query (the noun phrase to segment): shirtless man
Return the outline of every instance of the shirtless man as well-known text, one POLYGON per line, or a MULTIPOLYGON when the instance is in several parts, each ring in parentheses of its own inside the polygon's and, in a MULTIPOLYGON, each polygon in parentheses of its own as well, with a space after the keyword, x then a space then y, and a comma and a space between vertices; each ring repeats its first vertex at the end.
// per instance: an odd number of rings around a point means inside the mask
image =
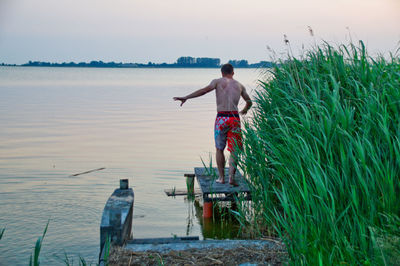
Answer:
POLYGON ((244 116, 252 105, 251 99, 247 93, 244 86, 237 81, 233 79, 234 72, 232 64, 224 64, 221 68, 222 78, 213 80, 209 85, 190 94, 184 97, 174 97, 174 101, 181 101, 181 106, 189 99, 198 97, 215 90, 216 92, 217 115, 215 123, 214 131, 216 150, 216 159, 218 168, 219 176, 216 182, 223 184, 225 183, 224 173, 225 161, 224 151, 227 141, 228 145, 228 150, 231 154, 229 161, 229 185, 238 186, 234 179, 236 168, 235 156, 233 154, 235 150, 235 147, 242 148, 242 143, 239 113, 244 116), (246 102, 246 106, 238 113, 238 104, 241 96, 246 102))

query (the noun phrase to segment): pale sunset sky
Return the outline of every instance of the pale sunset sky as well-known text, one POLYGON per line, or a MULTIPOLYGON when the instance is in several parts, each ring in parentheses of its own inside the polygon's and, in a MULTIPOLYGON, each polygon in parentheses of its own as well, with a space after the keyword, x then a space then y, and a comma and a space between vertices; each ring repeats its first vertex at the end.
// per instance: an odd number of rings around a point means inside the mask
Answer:
POLYGON ((372 54, 379 53, 393 52, 399 47, 400 35, 400 0, 229 0, 30 0, 0 0, 0 63, 19 64, 32 60, 56 62, 76 62, 96 60, 121 62, 158 63, 164 62, 173 63, 179 56, 208 57, 220 58, 223 63, 231 59, 246 59, 251 63, 270 59, 271 53, 266 46, 271 47, 278 55, 283 54, 286 48, 283 41, 283 34, 287 35, 294 52, 298 53, 303 45, 307 46, 325 40, 332 44, 348 43, 350 34, 353 41, 363 40, 372 54), (308 31, 309 25, 315 33, 315 41, 308 31))

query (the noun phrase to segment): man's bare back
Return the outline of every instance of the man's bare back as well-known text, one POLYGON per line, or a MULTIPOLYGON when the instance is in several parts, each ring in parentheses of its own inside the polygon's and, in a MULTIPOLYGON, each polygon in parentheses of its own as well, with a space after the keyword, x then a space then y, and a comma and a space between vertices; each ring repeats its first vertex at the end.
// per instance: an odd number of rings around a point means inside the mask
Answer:
POLYGON ((215 87, 216 95, 217 112, 224 111, 238 111, 238 104, 242 93, 246 93, 244 86, 237 81, 232 78, 223 77, 218 79, 213 80, 210 85, 215 87))

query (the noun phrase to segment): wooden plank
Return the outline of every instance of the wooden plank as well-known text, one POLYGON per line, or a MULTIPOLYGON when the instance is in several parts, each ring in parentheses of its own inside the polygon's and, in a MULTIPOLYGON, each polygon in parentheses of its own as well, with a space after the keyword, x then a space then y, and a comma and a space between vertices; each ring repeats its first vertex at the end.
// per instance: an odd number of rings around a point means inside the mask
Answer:
MULTIPOLYGON (((187 189, 185 188, 183 189, 164 189, 164 193, 165 192, 167 196, 178 196, 187 195, 187 189)), ((194 193, 195 195, 202 194, 201 190, 199 189, 195 189, 194 193)))
POLYGON ((129 240, 128 239, 127 244, 164 244, 181 242, 188 241, 199 241, 199 236, 184 236, 183 237, 179 237, 159 238, 151 238, 135 239, 129 240))
POLYGON ((100 171, 106 169, 105 167, 100 167, 102 168, 99 168, 83 172, 71 175, 70 177, 74 177, 85 174, 91 173, 96 171, 100 171))
POLYGON ((250 190, 242 174, 237 170, 235 176, 235 182, 240 186, 234 187, 229 184, 229 177, 228 175, 229 169, 225 167, 225 184, 221 184, 214 181, 218 178, 218 172, 217 168, 195 168, 195 172, 196 178, 200 186, 201 190, 203 194, 225 194, 246 193, 250 193, 250 190))

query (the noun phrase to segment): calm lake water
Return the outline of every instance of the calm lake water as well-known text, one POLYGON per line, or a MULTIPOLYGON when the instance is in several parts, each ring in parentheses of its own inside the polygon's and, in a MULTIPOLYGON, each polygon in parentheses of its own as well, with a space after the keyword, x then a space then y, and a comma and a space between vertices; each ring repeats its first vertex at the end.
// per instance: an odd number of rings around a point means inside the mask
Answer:
MULTIPOLYGON (((77 263, 77 256, 81 256, 90 262, 96 262, 99 250, 99 226, 103 207, 113 190, 119 186, 119 179, 128 177, 135 194, 133 229, 134 237, 165 237, 191 235, 204 236, 192 202, 185 201, 183 197, 169 198, 162 191, 167 188, 185 188, 184 173, 193 172, 193 167, 202 166, 201 157, 208 163, 210 153, 214 154, 213 126, 216 112, 214 92, 199 98, 190 100, 182 107, 172 100, 172 96, 183 96, 208 84, 211 80, 220 76, 219 69, 121 69, 0 67, 0 229, 5 227, 6 231, 0 242, 0 265, 27 265, 35 243, 50 219, 49 228, 42 247, 42 263, 46 265, 62 264, 66 253, 77 263), (71 175, 105 166, 102 171, 71 177, 71 175)), ((250 94, 256 87, 260 71, 255 69, 237 69, 234 77, 247 87, 250 94)))

